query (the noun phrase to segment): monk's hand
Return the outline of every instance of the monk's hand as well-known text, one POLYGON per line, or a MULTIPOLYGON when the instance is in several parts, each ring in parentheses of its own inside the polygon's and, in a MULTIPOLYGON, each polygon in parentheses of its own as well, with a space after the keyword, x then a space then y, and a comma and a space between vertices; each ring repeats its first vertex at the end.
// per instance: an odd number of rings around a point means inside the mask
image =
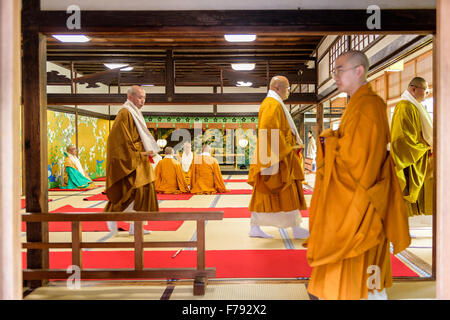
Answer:
POLYGON ((147 156, 152 156, 152 158, 155 154, 154 151, 150 150, 151 151, 141 152, 142 155, 147 156))

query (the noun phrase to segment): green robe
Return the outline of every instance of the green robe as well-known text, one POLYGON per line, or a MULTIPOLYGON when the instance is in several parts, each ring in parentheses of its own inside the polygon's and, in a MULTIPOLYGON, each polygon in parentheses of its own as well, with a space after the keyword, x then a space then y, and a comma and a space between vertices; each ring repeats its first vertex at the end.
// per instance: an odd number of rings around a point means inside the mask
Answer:
POLYGON ((431 148, 423 138, 419 113, 414 104, 406 100, 402 100, 396 105, 393 116, 391 127, 391 151, 396 167, 397 174, 406 204, 409 216, 424 214, 431 215, 433 211, 433 186, 431 148))
POLYGON ((90 178, 86 177, 79 171, 77 169, 74 163, 69 158, 67 153, 64 153, 65 157, 64 170, 64 184, 59 188, 64 189, 76 189, 93 188, 96 186, 90 178))

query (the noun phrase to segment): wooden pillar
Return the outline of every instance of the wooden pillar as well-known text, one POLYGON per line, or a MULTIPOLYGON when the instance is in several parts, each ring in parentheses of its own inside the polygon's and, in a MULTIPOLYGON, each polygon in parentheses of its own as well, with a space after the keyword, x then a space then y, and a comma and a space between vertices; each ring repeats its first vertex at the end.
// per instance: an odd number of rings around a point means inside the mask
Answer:
POLYGON ((168 102, 172 101, 174 95, 175 77, 174 63, 173 56, 173 51, 168 49, 167 54, 166 64, 165 83, 166 85, 165 92, 168 97, 168 102))
MULTIPOLYGON (((22 64, 22 72, 23 82, 22 91, 24 106, 24 130, 25 156, 26 196, 26 212, 48 212, 48 206, 47 149, 47 128, 46 105, 46 37, 38 32, 38 13, 40 9, 40 1, 24 0, 22 14, 23 57, 22 64)), ((27 269, 42 269, 48 268, 48 249, 32 249, 27 251, 27 269)), ((27 223, 27 242, 48 242, 48 222, 27 223)), ((30 287, 36 287, 46 283, 38 280, 29 282, 30 287)))
MULTIPOLYGON (((214 104, 213 107, 213 116, 217 116, 217 104, 214 104)), ((217 86, 213 86, 213 93, 217 93, 217 86)))
POLYGON ((19 161, 20 155, 19 127, 21 109, 20 94, 21 77, 20 64, 21 49, 20 36, 20 1, 12 0, 1 0, 0 5, 0 73, 1 77, 0 90, 0 175, 2 179, 0 193, 0 300, 17 300, 22 298, 21 232, 20 201, 19 195, 20 191, 19 161))
POLYGON ((320 134, 323 130, 324 122, 323 123, 324 116, 324 112, 323 103, 319 103, 316 107, 316 133, 315 135, 316 139, 318 138, 320 134))
POLYGON ((305 137, 305 114, 303 113, 302 112, 299 116, 299 134, 303 142, 304 144, 306 140, 305 137))
POLYGON ((450 14, 450 2, 446 0, 437 0, 437 9, 436 62, 434 68, 436 83, 433 83, 433 88, 435 100, 435 134, 434 151, 436 159, 436 168, 435 172, 436 182, 436 243, 437 247, 436 256, 436 295, 437 299, 450 299, 450 251, 448 248, 450 241, 450 199, 448 196, 448 191, 450 187, 450 168, 447 161, 450 157, 450 146, 448 142, 450 138, 450 128, 448 125, 448 119, 450 119, 450 80, 448 76, 450 72, 450 34, 448 31, 450 27, 450 22, 448 18, 450 14))

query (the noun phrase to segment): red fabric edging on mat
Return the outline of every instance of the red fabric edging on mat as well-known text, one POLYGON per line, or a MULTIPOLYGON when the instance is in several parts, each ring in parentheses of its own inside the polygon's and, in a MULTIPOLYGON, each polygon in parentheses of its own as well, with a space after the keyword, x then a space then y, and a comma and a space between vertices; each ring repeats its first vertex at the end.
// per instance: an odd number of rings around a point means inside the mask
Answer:
POLYGON ((231 182, 247 182, 247 179, 224 179, 225 184, 226 183, 231 182))
MULTIPOLYGON (((216 278, 287 278, 310 277, 312 269, 308 264, 306 258, 306 250, 210 250, 206 251, 206 267, 216 267, 216 278)), ((134 251, 82 251, 83 268, 89 269, 96 268, 109 269, 134 268, 134 251)), ((171 258, 176 251, 144 251, 144 268, 196 268, 196 251, 190 250, 183 250, 175 258, 171 258)), ((50 252, 50 269, 65 269, 72 264, 71 252, 50 252)), ((419 277, 416 273, 391 254, 392 268, 392 274, 396 277, 419 277)), ((26 253, 22 253, 23 269, 26 265, 26 253)))
MULTIPOLYGON (((193 194, 157 194, 157 199, 160 200, 188 200, 192 198, 193 194)), ((100 193, 101 194, 94 195, 83 199, 83 200, 88 201, 108 201, 106 194, 100 193)))
POLYGON ((106 181, 106 177, 98 177, 100 178, 91 179, 94 181, 106 181))

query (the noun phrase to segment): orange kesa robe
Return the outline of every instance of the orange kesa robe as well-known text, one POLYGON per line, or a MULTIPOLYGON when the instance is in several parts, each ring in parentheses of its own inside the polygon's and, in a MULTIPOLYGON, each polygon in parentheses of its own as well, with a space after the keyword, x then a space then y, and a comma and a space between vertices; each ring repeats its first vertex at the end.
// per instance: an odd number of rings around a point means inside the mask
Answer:
POLYGON ((191 188, 190 192, 194 194, 207 194, 222 193, 227 192, 220 169, 217 159, 209 155, 201 154, 203 155, 194 155, 194 159, 191 166, 191 188))
POLYGON ((158 162, 155 172, 156 175, 155 186, 157 193, 174 194, 187 193, 187 186, 185 181, 180 163, 176 159, 166 157, 158 162))
POLYGON ((392 158, 386 151, 390 136, 385 103, 372 89, 369 83, 359 88, 351 98, 342 117, 338 131, 326 130, 319 136, 325 141, 318 144, 316 180, 310 207, 310 236, 307 241, 307 259, 313 269, 308 288, 310 293, 322 299, 358 299, 367 298, 369 289, 381 290, 392 285, 390 249, 389 242, 393 244, 394 253, 398 253, 408 247, 410 243, 407 214, 392 158), (367 280, 373 280, 378 275, 380 281, 375 283, 367 280))
MULTIPOLYGON (((285 114, 281 105, 277 100, 271 97, 267 97, 263 101, 260 107, 258 122, 258 129, 257 148, 250 168, 247 182, 254 187, 249 207, 250 211, 254 212, 274 214, 280 212, 291 212, 294 210, 303 210, 307 208, 304 196, 302 182, 304 179, 303 164, 303 159, 300 153, 292 147, 297 144, 294 135, 290 127, 285 114), (278 141, 278 155, 274 146, 272 146, 272 134, 277 134, 271 129, 278 129, 279 136, 278 141), (261 171, 270 167, 278 166, 276 173, 269 175, 262 175, 261 171), (260 156, 261 152, 270 157, 269 161, 260 156), (267 139, 264 139, 263 131, 267 133, 267 139)), ((300 212, 298 213, 297 222, 301 220, 300 212)))

